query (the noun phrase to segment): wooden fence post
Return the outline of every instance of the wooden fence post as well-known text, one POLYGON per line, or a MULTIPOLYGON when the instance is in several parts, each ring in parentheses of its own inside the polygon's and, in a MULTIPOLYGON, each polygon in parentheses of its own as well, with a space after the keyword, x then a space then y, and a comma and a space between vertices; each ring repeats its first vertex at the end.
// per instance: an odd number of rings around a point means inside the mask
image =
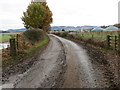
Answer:
POLYGON ((107 48, 109 51, 110 47, 110 35, 107 35, 107 48))
POLYGON ((118 36, 118 52, 120 56, 120 33, 118 36))
POLYGON ((92 39, 94 37, 92 33, 92 39))
POLYGON ((10 41, 10 56, 15 57, 17 53, 16 52, 16 44, 15 39, 10 39, 9 43, 10 41))
POLYGON ((115 50, 117 50, 117 36, 115 36, 115 50))
POLYGON ((18 38, 19 38, 19 34, 17 34, 16 37, 16 45, 17 49, 19 49, 18 38))

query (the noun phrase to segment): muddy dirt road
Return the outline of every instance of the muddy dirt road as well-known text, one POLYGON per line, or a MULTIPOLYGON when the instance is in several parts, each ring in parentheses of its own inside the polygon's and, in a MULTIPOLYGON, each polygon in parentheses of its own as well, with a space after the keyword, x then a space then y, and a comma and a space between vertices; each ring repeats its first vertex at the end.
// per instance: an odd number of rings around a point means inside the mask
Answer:
POLYGON ((108 82, 110 81, 105 78, 104 77, 103 72, 104 74, 104 70, 101 70, 100 67, 97 66, 92 64, 92 62, 88 54, 85 49, 81 48, 83 47, 69 40, 61 38, 62 37, 57 37, 63 44, 65 49, 66 55, 67 67, 66 72, 64 76, 64 81, 65 79, 63 86, 61 87, 66 88, 106 88, 110 87, 111 84, 108 82))
POLYGON ((32 66, 32 67, 22 74, 17 74, 13 76, 10 76, 8 80, 6 81, 9 81, 4 83, 2 87, 5 88, 32 88, 49 87, 56 87, 60 84, 57 83, 58 82, 60 83, 61 77, 64 70, 62 69, 66 66, 64 65, 65 63, 65 55, 62 44, 59 40, 52 36, 50 36, 50 40, 49 44, 42 54, 43 55, 37 55, 39 56, 35 58, 38 59, 32 66))
POLYGON ((49 35, 50 37, 50 42, 48 46, 44 52, 43 53, 43 54, 38 57, 36 57, 38 60, 32 66, 29 70, 22 74, 17 74, 9 78, 8 82, 6 82, 3 86, 3 88, 9 87, 14 88, 44 88, 49 87, 49 88, 53 87, 72 88, 103 88, 110 87, 111 83, 110 85, 109 81, 104 77, 103 72, 105 72, 95 65, 93 65, 85 49, 84 49, 79 45, 69 40, 64 39, 60 37, 58 37, 54 35, 49 35))

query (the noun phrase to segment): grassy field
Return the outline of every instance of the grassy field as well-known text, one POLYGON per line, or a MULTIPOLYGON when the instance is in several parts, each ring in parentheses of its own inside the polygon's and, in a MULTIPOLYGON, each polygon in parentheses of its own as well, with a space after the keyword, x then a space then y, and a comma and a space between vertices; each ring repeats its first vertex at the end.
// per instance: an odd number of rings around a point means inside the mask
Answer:
POLYGON ((111 32, 113 31, 109 32, 85 32, 79 33, 76 35, 81 36, 87 38, 92 38, 100 40, 106 40, 107 39, 107 35, 118 36, 118 33, 120 33, 120 32, 111 32))
POLYGON ((107 31, 105 32, 84 32, 75 34, 74 36, 79 38, 83 38, 83 41, 91 43, 91 42, 95 44, 95 45, 99 44, 100 46, 104 46, 104 48, 109 48, 111 50, 115 50, 115 51, 119 50, 119 46, 118 46, 120 42, 119 43, 119 38, 118 37, 114 37, 120 35, 120 30, 119 32, 117 31, 107 31), (110 35, 111 36, 108 40, 107 36, 110 35))
POLYGON ((0 38, 0 43, 4 42, 8 42, 11 37, 10 35, 15 35, 20 33, 0 33, 0 36, 3 38, 0 38))

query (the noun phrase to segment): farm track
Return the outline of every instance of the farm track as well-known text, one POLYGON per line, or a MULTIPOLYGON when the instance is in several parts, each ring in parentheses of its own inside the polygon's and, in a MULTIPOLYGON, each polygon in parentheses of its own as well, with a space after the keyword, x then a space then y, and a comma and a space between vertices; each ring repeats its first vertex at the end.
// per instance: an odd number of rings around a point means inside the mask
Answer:
POLYGON ((54 35, 49 35, 50 37, 50 42, 48 46, 44 52, 36 57, 37 61, 31 66, 32 67, 22 74, 17 74, 9 78, 7 82, 3 85, 3 87, 20 88, 45 88, 54 88, 58 87, 63 88, 105 88, 116 87, 116 85, 109 79, 114 78, 111 76, 113 75, 104 68, 104 64, 96 63, 97 60, 100 60, 100 62, 105 61, 104 58, 98 58, 100 57, 94 52, 96 51, 91 51, 91 49, 82 47, 82 46, 75 43, 69 40, 58 37, 54 35), (108 73, 109 74, 110 74, 110 78, 109 77, 108 73), (90 51, 90 55, 89 53, 90 51))
MULTIPOLYGON (((104 58, 102 54, 97 50, 93 49, 95 48, 88 47, 84 45, 75 43, 69 40, 58 37, 56 38, 59 38, 61 40, 65 48, 66 52, 66 57, 67 67, 64 79, 65 81, 63 85, 63 88, 114 88, 118 85, 114 83, 118 83, 118 71, 117 73, 118 68, 114 68, 115 70, 111 71, 108 69, 114 69, 110 66, 114 63, 108 63, 107 58, 104 58), (116 74, 114 75, 113 71, 115 71, 116 74)), ((112 62, 114 60, 113 58, 112 62)))
MULTIPOLYGON (((10 76, 5 83, 4 85, 3 83, 3 88, 31 88, 48 87, 57 87, 59 84, 56 82, 61 82, 61 79, 60 79, 64 71, 63 69, 66 65, 65 64, 65 55, 62 44, 59 40, 52 36, 50 36, 50 40, 49 44, 43 52, 42 54, 38 53, 37 57, 32 57, 35 61, 31 67, 31 68, 27 70, 23 70, 26 68, 21 68, 22 72, 23 73, 16 73, 16 75, 10 76)), ((25 64, 27 68, 28 66, 29 68, 29 64, 25 64)), ((26 63, 28 63, 27 61, 26 63)), ((24 67, 23 65, 22 67, 24 67)), ((16 68, 17 70, 17 67, 16 68)))

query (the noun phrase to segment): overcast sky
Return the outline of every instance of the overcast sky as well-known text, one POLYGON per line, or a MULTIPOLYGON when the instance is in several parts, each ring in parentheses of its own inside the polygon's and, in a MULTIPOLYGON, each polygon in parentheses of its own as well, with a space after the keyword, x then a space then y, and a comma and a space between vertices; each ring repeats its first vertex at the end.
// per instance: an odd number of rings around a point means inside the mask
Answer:
MULTIPOLYGON (((73 26, 90 25, 100 25, 98 26, 105 25, 109 25, 116 24, 118 21, 118 1, 120 1, 120 0, 46 0, 48 4, 48 5, 53 13, 53 23, 50 25, 66 26, 64 25, 73 26)), ((25 12, 27 7, 30 4, 31 0, 1 0, 0 5, 0 30, 19 28, 23 28, 25 26, 21 23, 23 23, 20 18, 22 15, 24 10, 25 12)))

